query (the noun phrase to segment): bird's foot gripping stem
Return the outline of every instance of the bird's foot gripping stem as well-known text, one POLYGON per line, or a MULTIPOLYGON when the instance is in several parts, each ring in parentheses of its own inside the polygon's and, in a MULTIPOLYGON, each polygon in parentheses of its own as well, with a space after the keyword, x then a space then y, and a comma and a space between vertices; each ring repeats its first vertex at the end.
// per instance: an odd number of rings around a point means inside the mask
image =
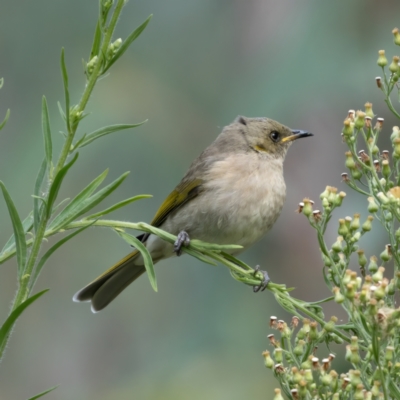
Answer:
POLYGON ((260 290, 263 291, 267 288, 268 284, 270 281, 270 279, 267 272, 262 270, 260 270, 260 266, 257 265, 254 272, 253 276, 256 277, 257 277, 257 273, 260 272, 263 274, 263 282, 259 285, 253 286, 253 292, 256 293, 260 291, 260 290))
POLYGON ((188 246, 190 243, 190 238, 187 232, 182 230, 177 236, 177 238, 174 244, 174 252, 178 255, 176 256, 180 256, 182 252, 182 246, 188 246))

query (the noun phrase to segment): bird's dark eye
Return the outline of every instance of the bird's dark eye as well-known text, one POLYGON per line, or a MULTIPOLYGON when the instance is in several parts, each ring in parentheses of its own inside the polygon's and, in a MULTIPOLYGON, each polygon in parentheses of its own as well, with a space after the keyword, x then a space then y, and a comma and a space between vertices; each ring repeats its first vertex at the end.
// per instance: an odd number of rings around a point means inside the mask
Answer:
POLYGON ((277 142, 279 140, 279 136, 280 138, 279 132, 276 131, 272 131, 270 134, 270 138, 271 138, 273 142, 277 142))

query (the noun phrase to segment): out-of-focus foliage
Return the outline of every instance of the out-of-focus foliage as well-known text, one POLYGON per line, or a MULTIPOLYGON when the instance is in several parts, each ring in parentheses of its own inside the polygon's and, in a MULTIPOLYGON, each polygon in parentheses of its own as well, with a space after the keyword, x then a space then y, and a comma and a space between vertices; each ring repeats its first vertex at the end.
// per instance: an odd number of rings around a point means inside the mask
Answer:
MULTIPOLYGON (((381 95, 374 82, 376 51, 392 40, 386 33, 398 24, 399 5, 395 0, 379 4, 371 0, 357 0, 350 3, 258 0, 222 2, 192 0, 152 2, 134 2, 122 17, 117 36, 125 37, 152 12, 154 19, 137 45, 115 64, 109 76, 100 83, 87 110, 94 115, 82 121, 82 134, 113 123, 150 120, 133 134, 122 132, 105 138, 81 150, 86 153, 79 168, 65 182, 67 192, 82 187, 109 166, 111 180, 128 170, 132 172, 108 204, 142 193, 152 193, 154 198, 133 204, 114 213, 118 219, 147 222, 192 161, 237 114, 272 117, 291 127, 315 132, 314 139, 294 145, 287 158, 285 174, 289 192, 284 210, 273 231, 242 258, 251 265, 260 264, 274 281, 297 287, 294 296, 311 300, 325 293, 319 269, 320 257, 306 222, 294 214, 298 197, 316 197, 326 182, 340 187, 344 147, 339 138, 343 109, 362 106, 367 99, 376 105, 374 111, 392 125, 393 118, 379 102, 381 95)), ((225 268, 208 266, 188 257, 168 260, 156 266, 159 291, 156 295, 143 277, 107 309, 93 316, 87 306, 71 303, 72 293, 131 249, 112 232, 90 229, 60 249, 56 262, 50 260, 38 283, 39 289, 51 286, 50 301, 34 304, 19 322, 5 360, 0 377, 0 398, 23 398, 59 383, 60 387, 47 398, 124 399, 228 399, 267 398, 271 384, 260 365, 259 352, 264 345, 269 315, 278 312, 271 293, 254 295, 250 289, 231 280, 225 268)), ((43 157, 40 111, 43 93, 47 98, 53 131, 62 130, 63 122, 58 116, 56 102, 64 97, 58 64, 61 45, 66 49, 71 98, 76 101, 85 78, 80 58, 87 59, 95 23, 97 2, 4 1, 0 18, 3 87, 0 117, 11 107, 12 115, 0 136, 2 178, 22 215, 31 209, 32 183, 43 157)), ((14 259, 1 266, 0 299, 2 316, 8 313, 8 300, 16 291, 14 259)), ((0 232, 1 243, 7 241, 12 226, 6 219, 0 232)), ((363 243, 376 253, 384 243, 372 243, 366 236, 363 243)), ((61 149, 62 137, 53 140, 53 155, 61 149)), ((344 211, 359 199, 355 197, 342 206, 344 211)), ((0 203, 0 212, 6 216, 5 202, 0 203)), ((334 240, 335 229, 326 233, 334 240)))

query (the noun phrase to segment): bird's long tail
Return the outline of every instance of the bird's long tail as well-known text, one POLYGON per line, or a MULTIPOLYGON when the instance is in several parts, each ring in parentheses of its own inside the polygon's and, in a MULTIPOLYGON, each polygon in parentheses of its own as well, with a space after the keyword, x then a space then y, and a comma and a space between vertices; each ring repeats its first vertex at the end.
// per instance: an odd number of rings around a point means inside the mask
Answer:
POLYGON ((81 302, 90 301, 92 304, 92 311, 97 312, 101 310, 109 304, 113 300, 130 284, 145 272, 145 268, 139 252, 135 250, 93 281, 79 291, 74 295, 73 300, 77 302, 81 302))

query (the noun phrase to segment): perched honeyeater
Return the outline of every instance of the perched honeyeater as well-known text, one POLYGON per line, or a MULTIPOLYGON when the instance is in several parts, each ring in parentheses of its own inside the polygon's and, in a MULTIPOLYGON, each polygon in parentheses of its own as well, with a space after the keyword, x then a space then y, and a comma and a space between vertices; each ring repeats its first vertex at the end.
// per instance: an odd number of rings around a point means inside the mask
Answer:
MULTIPOLYGON (((230 253, 235 254, 246 249, 260 239, 273 225, 280 213, 285 199, 286 189, 283 174, 283 162, 287 151, 294 140, 313 135, 304 131, 292 130, 273 120, 266 118, 250 118, 239 116, 234 122, 224 128, 216 140, 195 159, 184 177, 162 204, 151 223, 151 224, 179 237, 173 245, 152 234, 143 234, 138 237, 145 245, 152 257, 154 263, 180 253, 182 245, 188 245, 190 238, 217 244, 235 244, 243 246, 241 250, 236 249, 230 253)), ((105 307, 132 282, 145 272, 144 262, 140 253, 136 249, 74 295, 74 301, 91 301, 93 313, 99 311, 105 307)), ((265 286, 268 281, 266 277, 265 286)))

